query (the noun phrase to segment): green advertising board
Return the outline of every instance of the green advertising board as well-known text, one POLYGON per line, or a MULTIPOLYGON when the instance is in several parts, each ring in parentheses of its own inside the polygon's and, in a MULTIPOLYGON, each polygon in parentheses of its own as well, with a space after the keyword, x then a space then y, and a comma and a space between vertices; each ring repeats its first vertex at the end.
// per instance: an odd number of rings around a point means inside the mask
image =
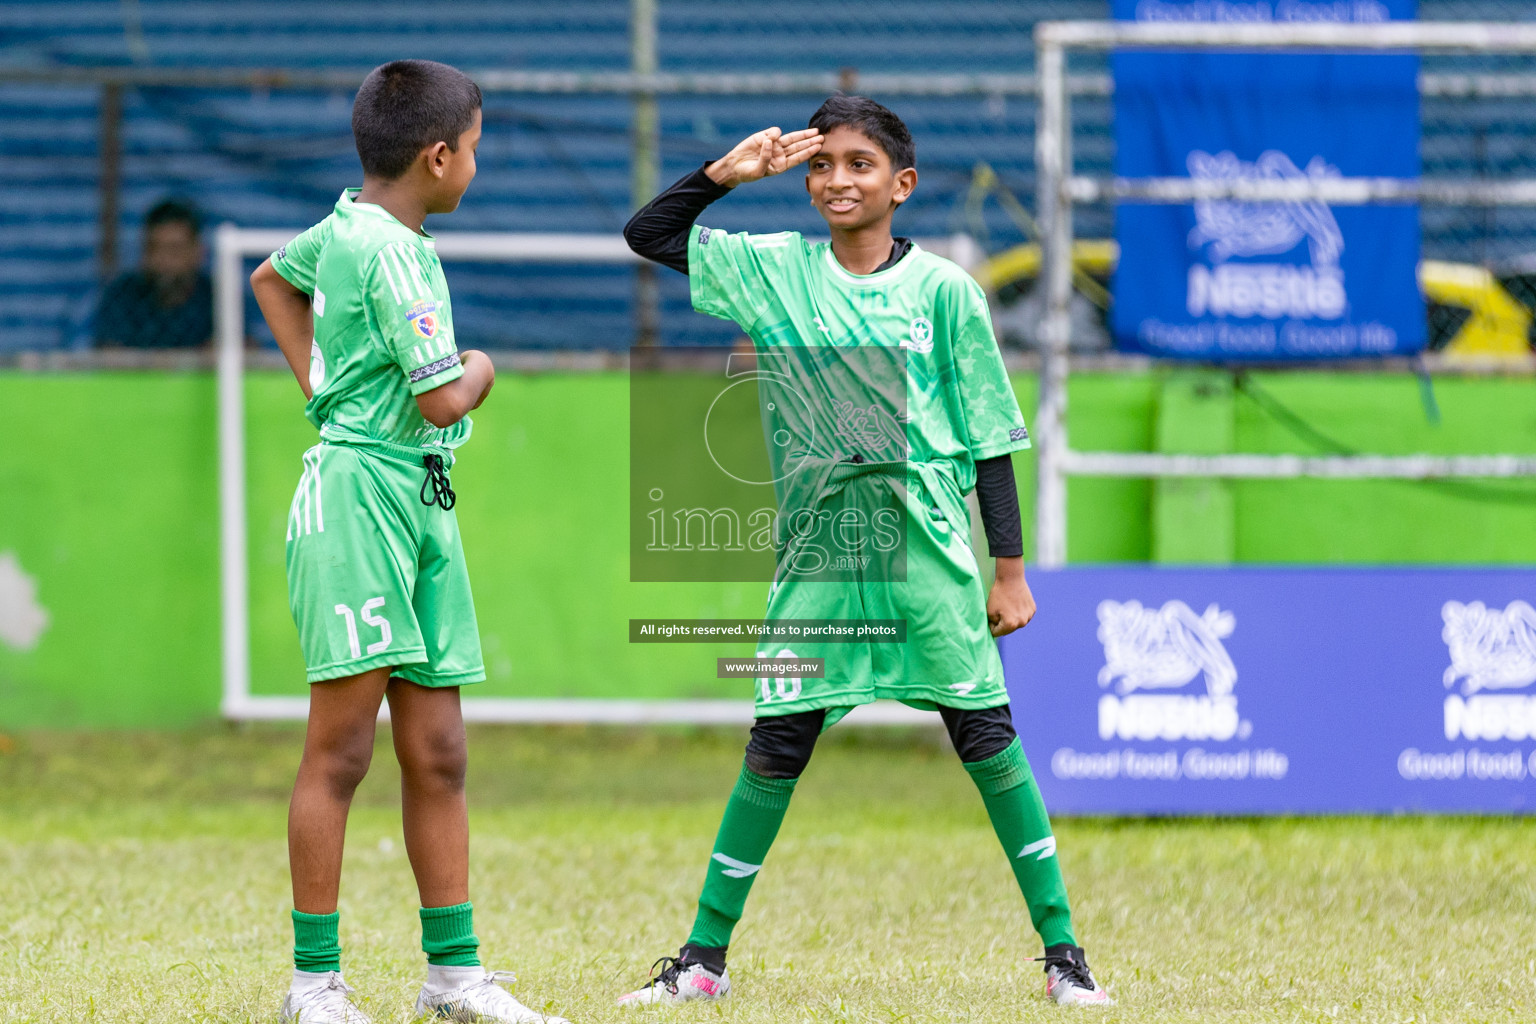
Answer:
MULTIPOLYGON (((0 728, 175 727, 217 716, 220 691, 217 467, 214 380, 205 372, 6 373, 0 377, 0 641, 0 728)), ((489 675, 476 697, 749 698, 750 681, 715 679, 715 657, 746 652, 694 644, 630 644, 629 618, 751 618, 764 608, 765 583, 630 583, 628 551, 628 380, 623 373, 502 374, 453 475, 489 675)), ((1529 482, 1417 484, 1386 481, 1253 481, 1218 484, 1227 492, 1204 519, 1168 512, 1190 496, 1140 480, 1082 479, 1070 486, 1070 555, 1073 563, 1147 561, 1171 551, 1181 560, 1263 563, 1536 563, 1536 490, 1529 482), (1200 536, 1222 538, 1214 557, 1202 557, 1200 536), (1176 536, 1189 522, 1199 523, 1199 537, 1176 536)), ((1429 421, 1412 376, 1271 374, 1260 377, 1267 392, 1307 422, 1363 452, 1536 453, 1536 385, 1529 377, 1445 379, 1436 384, 1440 421, 1429 421)), ((284 373, 257 371, 247 377, 252 687, 255 694, 302 695, 303 669, 287 607, 283 563, 285 522, 303 451, 315 440, 295 384, 284 373)), ((1147 452, 1191 436, 1168 419, 1185 413, 1188 388, 1157 373, 1083 373, 1071 380, 1073 447, 1147 452)), ((1226 390, 1221 438, 1239 452, 1318 451, 1273 411, 1226 390)), ((1016 458, 1027 536, 1033 492, 1032 455, 1016 458)), ((1021 375, 1013 382, 1026 411, 1034 408, 1034 380, 1021 375)), ((1204 406, 1188 414, 1208 423, 1214 412, 1204 406)))

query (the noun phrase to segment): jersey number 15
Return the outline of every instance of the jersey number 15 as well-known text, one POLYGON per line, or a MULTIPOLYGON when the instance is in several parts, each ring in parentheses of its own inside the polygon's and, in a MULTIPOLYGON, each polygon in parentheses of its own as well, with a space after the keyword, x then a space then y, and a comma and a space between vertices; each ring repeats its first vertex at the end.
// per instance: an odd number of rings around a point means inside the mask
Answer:
MULTIPOLYGON (((392 640, 392 633, 389 621, 382 616, 374 614, 374 610, 385 605, 385 598, 381 596, 369 599, 361 606, 360 615, 364 623, 379 630, 381 637, 378 641, 369 644, 366 649, 367 655, 373 655, 388 649, 392 640)), ((360 643, 356 618, 351 608, 344 604, 336 604, 334 613, 344 617, 352 659, 364 657, 360 643)))

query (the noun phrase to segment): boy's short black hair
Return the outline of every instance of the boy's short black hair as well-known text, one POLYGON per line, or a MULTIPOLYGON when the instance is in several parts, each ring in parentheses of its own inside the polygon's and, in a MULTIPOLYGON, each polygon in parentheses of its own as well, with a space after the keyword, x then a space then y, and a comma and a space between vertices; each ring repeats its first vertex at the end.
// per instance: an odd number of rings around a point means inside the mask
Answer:
POLYGON ((482 90, 467 76, 451 66, 427 60, 408 59, 389 62, 374 69, 367 76, 356 97, 352 114, 352 128, 364 174, 390 180, 403 176, 422 149, 441 141, 456 153, 459 136, 472 126, 474 114, 482 105, 482 90))
POLYGON ((184 223, 195 238, 200 234, 202 224, 201 216, 195 207, 189 202, 174 198, 166 198, 155 204, 147 213, 144 223, 144 230, 146 234, 161 225, 171 223, 184 223))
POLYGON ((915 167, 915 147, 909 130, 900 117, 884 106, 866 97, 839 94, 829 97, 811 117, 808 126, 825 135, 836 127, 849 127, 874 140, 890 159, 895 171, 915 167))

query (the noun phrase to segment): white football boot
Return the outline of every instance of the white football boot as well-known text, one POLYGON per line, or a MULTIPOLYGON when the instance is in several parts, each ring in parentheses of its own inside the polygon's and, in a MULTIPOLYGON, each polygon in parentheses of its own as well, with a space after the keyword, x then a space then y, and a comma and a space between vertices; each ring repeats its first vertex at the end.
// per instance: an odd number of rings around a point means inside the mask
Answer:
POLYGON ((727 970, 723 968, 717 973, 703 964, 688 957, 688 947, 684 946, 678 957, 661 957, 652 967, 652 979, 645 987, 620 997, 618 1001, 619 1005, 632 1007, 646 1005, 718 1000, 729 994, 730 984, 727 970), (658 966, 662 968, 659 974, 655 973, 658 966))
POLYGON ((343 979, 339 972, 314 973, 295 971, 290 989, 281 1006, 280 1019, 284 1024, 372 1024, 371 1019, 354 1004, 349 997, 354 991, 343 979))
POLYGON ((500 971, 489 972, 478 966, 466 967, 429 966, 428 979, 423 986, 415 1004, 417 1016, 429 1016, 459 1022, 485 1022, 489 1024, 570 1024, 565 1018, 543 1013, 525 1006, 500 985, 516 980, 512 972, 500 971))
POLYGON ((1047 948, 1045 956, 1041 958, 1045 963, 1047 997, 1062 1006, 1113 1006, 1114 1002, 1100 985, 1095 982, 1082 949, 1071 944, 1058 944, 1047 948))

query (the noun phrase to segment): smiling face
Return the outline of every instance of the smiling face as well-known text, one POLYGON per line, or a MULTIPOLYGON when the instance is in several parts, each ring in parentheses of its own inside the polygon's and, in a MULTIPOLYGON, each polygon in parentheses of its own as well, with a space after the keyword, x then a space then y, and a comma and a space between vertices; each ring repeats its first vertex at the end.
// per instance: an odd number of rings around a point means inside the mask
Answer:
POLYGON ((891 160, 878 143, 851 127, 841 126, 828 131, 820 150, 807 164, 806 186, 813 204, 834 231, 858 231, 889 220, 895 209, 911 195, 917 180, 915 168, 894 169, 891 160))
POLYGON ((476 173, 476 152, 482 133, 482 112, 476 109, 470 127, 459 136, 456 151, 449 149, 444 142, 429 148, 427 155, 427 167, 438 181, 428 207, 427 213, 448 213, 455 210, 476 173))

